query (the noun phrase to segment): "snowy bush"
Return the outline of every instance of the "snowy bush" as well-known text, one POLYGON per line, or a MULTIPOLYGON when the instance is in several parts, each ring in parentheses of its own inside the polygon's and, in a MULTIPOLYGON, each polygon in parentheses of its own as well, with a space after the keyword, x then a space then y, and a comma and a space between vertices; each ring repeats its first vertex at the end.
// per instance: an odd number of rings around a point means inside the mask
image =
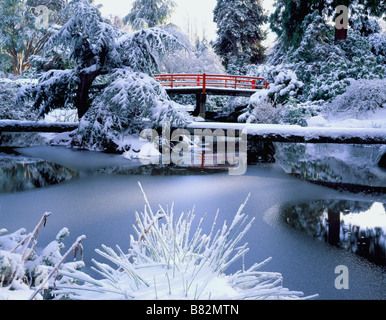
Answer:
POLYGON ((242 238, 250 227, 253 219, 247 223, 247 217, 243 212, 245 204, 241 205, 233 220, 229 225, 225 222, 219 229, 215 230, 218 211, 209 234, 202 234, 202 226, 204 219, 201 219, 196 230, 192 232, 195 215, 190 211, 179 216, 174 215, 173 208, 165 210, 161 206, 157 213, 153 211, 144 193, 145 207, 144 212, 136 213, 136 224, 134 228, 137 238, 130 237, 131 248, 128 253, 124 253, 118 245, 115 249, 103 245, 101 250, 95 250, 99 255, 108 260, 110 265, 92 260, 95 265, 94 270, 103 278, 99 280, 91 277, 83 272, 74 270, 60 272, 61 275, 81 281, 85 284, 56 284, 55 295, 64 295, 73 299, 232 299, 297 299, 304 295, 300 292, 291 291, 281 286, 282 278, 280 273, 258 271, 269 259, 229 275, 225 274, 226 269, 233 263, 243 257, 248 250, 247 244, 238 245, 242 238))
POLYGON ((296 75, 293 71, 289 70, 284 70, 275 75, 274 76, 274 82, 269 85, 268 96, 274 103, 282 103, 286 101, 290 98, 294 98, 301 94, 302 90, 304 84, 298 80, 296 75))
POLYGON ((365 12, 365 8, 363 6, 358 6, 355 11, 358 11, 352 13, 349 22, 352 29, 357 30, 360 32, 362 36, 367 36, 374 33, 378 33, 382 30, 381 29, 380 25, 376 19, 368 16, 369 15, 363 14, 365 12))
POLYGON ((254 123, 279 123, 279 117, 280 111, 282 107, 280 104, 272 105, 274 104, 268 97, 268 91, 264 90, 260 90, 251 96, 248 106, 245 110, 245 112, 240 115, 238 119, 239 122, 254 123))
POLYGON ((248 71, 248 76, 251 76, 263 78, 269 83, 268 91, 267 92, 267 96, 274 104, 286 102, 290 98, 295 98, 299 99, 303 91, 304 83, 298 79, 297 75, 292 69, 291 71, 291 66, 282 64, 276 65, 264 64, 266 65, 252 66, 254 65, 249 66, 248 71))
POLYGON ((46 220, 50 213, 45 213, 40 220, 32 232, 28 233, 24 228, 18 230, 8 235, 7 229, 0 229, 0 300, 21 300, 51 298, 51 290, 49 288, 53 286, 54 281, 63 282, 73 281, 58 276, 57 271, 60 268, 71 269, 75 270, 83 268, 84 264, 80 261, 76 262, 63 263, 69 252, 80 246, 80 242, 84 237, 79 237, 74 244, 66 254, 62 256, 60 252, 64 247, 63 240, 69 233, 68 228, 63 228, 57 235, 55 240, 50 243, 43 249, 37 251, 37 238, 39 229, 46 224, 46 220))
POLYGON ((386 60, 386 34, 374 33, 370 35, 369 34, 368 40, 371 46, 371 48, 372 52, 378 56, 383 57, 385 62, 386 60))
POLYGON ((67 228, 61 229, 55 240, 42 249, 37 251, 37 237, 39 229, 44 225, 50 213, 45 213, 32 232, 27 234, 24 228, 8 235, 8 230, 0 229, 0 299, 34 300, 39 299, 102 299, 106 300, 131 299, 306 299, 318 297, 315 295, 304 297, 302 292, 289 290, 282 286, 283 276, 278 272, 259 271, 270 259, 254 264, 247 270, 243 264, 243 269, 231 274, 224 273, 230 265, 243 258, 248 250, 247 244, 240 245, 240 241, 251 226, 254 219, 249 221, 243 210, 248 199, 242 204, 229 225, 225 222, 216 231, 216 223, 219 215, 218 211, 208 234, 203 233, 204 218, 201 218, 194 232, 195 216, 193 210, 175 217, 172 207, 166 210, 160 206, 157 212, 153 211, 140 184, 145 201, 144 212, 136 213, 135 237, 130 235, 130 249, 126 254, 117 246, 115 250, 104 245, 96 251, 99 255, 108 260, 109 264, 93 261, 95 267, 91 268, 103 278, 95 279, 81 270, 85 267, 83 261, 64 262, 72 252, 76 258, 77 253, 83 249, 81 243, 85 236, 79 236, 63 256, 60 251, 64 248, 63 240, 69 233, 67 228))
POLYGON ((297 102, 290 99, 289 103, 287 103, 280 113, 280 123, 285 124, 291 124, 298 125, 306 127, 307 125, 307 121, 309 118, 317 116, 323 109, 324 101, 315 101, 297 102))
POLYGON ((308 115, 305 109, 300 107, 298 102, 301 98, 304 85, 302 81, 299 81, 295 73, 283 65, 262 65, 260 66, 250 66, 248 73, 251 76, 261 77, 270 83, 267 90, 261 90, 252 95, 245 112, 237 119, 241 122, 262 123, 287 123, 294 124, 303 123, 302 118, 308 115))
POLYGON ((17 79, 13 80, 6 78, 0 78, 0 119, 26 120, 35 120, 37 116, 36 112, 33 112, 29 106, 19 106, 15 104, 18 90, 23 86, 29 83, 33 83, 33 80, 23 79, 17 79))
POLYGON ((381 108, 386 109, 386 77, 385 79, 363 80, 352 81, 350 86, 347 89, 345 93, 336 97, 325 106, 324 113, 334 118, 354 118, 366 117, 371 112, 377 111, 381 108))

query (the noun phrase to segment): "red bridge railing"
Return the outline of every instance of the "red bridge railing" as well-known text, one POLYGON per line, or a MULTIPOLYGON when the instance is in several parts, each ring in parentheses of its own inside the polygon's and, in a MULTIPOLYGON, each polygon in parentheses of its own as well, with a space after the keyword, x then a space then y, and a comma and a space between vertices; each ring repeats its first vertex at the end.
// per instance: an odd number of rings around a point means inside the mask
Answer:
POLYGON ((244 76, 236 75, 238 76, 230 75, 210 75, 205 73, 203 74, 170 74, 154 75, 155 79, 160 82, 162 86, 173 88, 180 87, 203 87, 203 93, 206 93, 206 88, 210 87, 212 88, 239 89, 246 90, 267 89, 269 83, 263 78, 252 77, 244 76))

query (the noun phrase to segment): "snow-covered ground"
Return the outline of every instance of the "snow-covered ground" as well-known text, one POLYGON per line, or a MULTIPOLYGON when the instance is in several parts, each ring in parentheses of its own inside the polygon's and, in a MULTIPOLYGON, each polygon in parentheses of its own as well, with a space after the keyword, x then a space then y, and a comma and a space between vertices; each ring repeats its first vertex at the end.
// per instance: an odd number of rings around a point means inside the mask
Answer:
POLYGON ((377 128, 382 129, 386 128, 386 108, 381 108, 374 111, 368 112, 363 115, 359 118, 351 117, 331 118, 325 117, 321 115, 309 118, 307 121, 308 126, 313 127, 327 127, 334 128, 332 127, 343 128, 377 128))

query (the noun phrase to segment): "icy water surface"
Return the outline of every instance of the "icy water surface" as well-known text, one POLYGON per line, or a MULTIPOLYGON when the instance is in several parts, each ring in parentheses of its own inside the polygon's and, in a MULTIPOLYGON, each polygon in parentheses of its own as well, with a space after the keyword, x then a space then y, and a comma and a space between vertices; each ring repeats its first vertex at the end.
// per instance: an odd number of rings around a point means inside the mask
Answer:
MULTIPOLYGON (((140 163, 129 162, 121 157, 91 152, 69 150, 61 147, 33 147, 18 149, 25 156, 38 157, 61 165, 78 172, 78 177, 49 187, 14 193, 0 193, 0 227, 12 232, 22 227, 31 230, 45 211, 52 212, 45 228, 40 230, 38 241, 42 246, 53 240, 61 228, 67 227, 72 235, 67 240, 67 247, 80 235, 86 235, 84 242, 84 260, 89 267, 92 259, 107 262, 93 251, 103 244, 110 246, 118 245, 124 250, 129 248, 129 235, 133 234, 134 212, 144 210, 144 201, 137 182, 141 183, 153 208, 170 206, 174 203, 175 214, 195 208, 196 222, 206 214, 207 228, 204 232, 209 232, 217 209, 221 210, 217 224, 219 229, 224 220, 230 222, 241 204, 251 194, 244 211, 254 222, 241 244, 248 242, 249 249, 244 262, 246 268, 269 257, 271 261, 263 269, 282 273, 284 280, 283 285, 289 289, 302 291, 306 295, 318 293, 321 299, 386 299, 386 268, 339 246, 327 243, 289 224, 284 210, 290 206, 318 201, 364 201, 368 203, 386 203, 386 195, 352 194, 312 184, 288 175, 276 164, 260 164, 248 167, 246 174, 239 176, 231 176, 226 172, 217 172, 209 174, 182 174, 170 175, 148 174, 143 170, 138 174, 115 174, 127 170, 127 164, 133 169, 140 163), (334 282, 337 276, 334 269, 340 265, 347 266, 349 273, 349 289, 335 289, 334 282), (98 168, 115 168, 98 172, 98 168)), ((229 274, 241 268, 241 261, 228 268, 229 274)), ((308 213, 304 212, 301 217, 308 217, 308 213)), ((315 214, 311 207, 309 215, 315 214)))

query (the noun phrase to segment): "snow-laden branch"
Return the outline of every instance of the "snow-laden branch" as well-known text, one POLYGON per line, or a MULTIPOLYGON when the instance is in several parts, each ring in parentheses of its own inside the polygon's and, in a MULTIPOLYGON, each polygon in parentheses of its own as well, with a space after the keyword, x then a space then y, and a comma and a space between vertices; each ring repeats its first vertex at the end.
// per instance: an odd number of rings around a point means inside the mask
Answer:
POLYGON ((29 300, 33 300, 39 292, 41 290, 45 287, 47 283, 52 277, 55 273, 59 272, 59 268, 70 254, 74 251, 74 255, 76 255, 76 253, 79 249, 79 247, 82 251, 81 241, 87 238, 83 235, 77 238, 77 239, 70 248, 64 255, 62 259, 58 262, 56 264, 44 281, 43 280, 39 286, 38 286, 30 297, 29 300))

